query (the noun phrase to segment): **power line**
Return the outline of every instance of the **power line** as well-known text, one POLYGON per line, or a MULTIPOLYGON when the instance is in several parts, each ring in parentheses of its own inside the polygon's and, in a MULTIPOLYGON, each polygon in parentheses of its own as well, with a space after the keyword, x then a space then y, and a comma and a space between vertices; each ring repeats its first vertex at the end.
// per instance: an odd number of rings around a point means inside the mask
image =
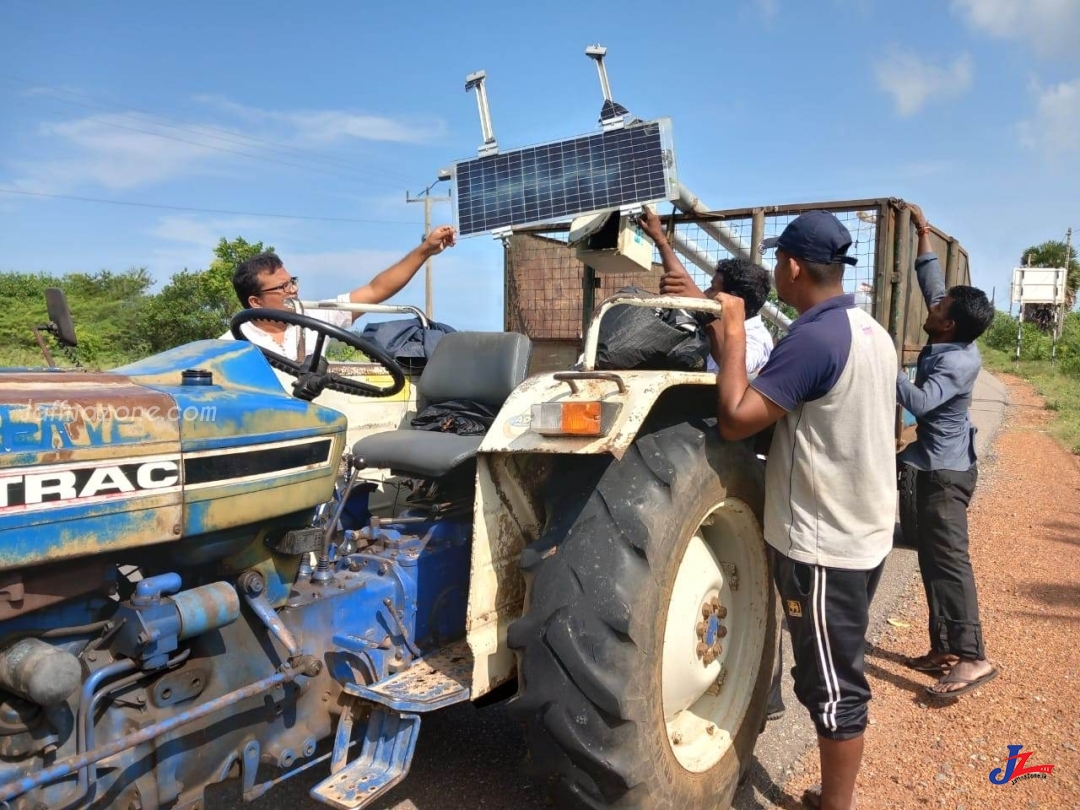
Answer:
MULTIPOLYGON (((329 156, 321 155, 284 144, 207 125, 200 125, 196 128, 171 124, 164 124, 150 119, 179 122, 178 119, 138 108, 111 104, 73 90, 49 88, 47 97, 59 102, 87 108, 112 112, 119 117, 154 126, 190 133, 203 137, 280 154, 293 155, 309 162, 333 165, 366 175, 365 181, 375 178, 388 183, 404 180, 404 176, 378 168, 366 168, 329 156), (61 95, 77 96, 90 101, 80 101, 73 98, 65 98, 61 95), (126 112, 115 112, 127 109, 142 114, 137 116, 126 112), (209 134, 212 132, 223 133, 219 135, 209 134)), ((327 170, 274 160, 265 156, 231 150, 202 143, 197 143, 144 130, 125 128, 132 131, 217 150, 319 171, 327 170)), ((106 121, 98 121, 105 125, 125 129, 122 125, 106 121)), ((23 77, 5 77, 10 81, 14 78, 29 82, 23 77)))
POLYGON ((0 193, 21 195, 125 206, 193 212, 269 218, 295 219, 300 220, 351 223, 372 224, 416 225, 414 222, 401 220, 385 220, 331 217, 242 211, 191 207, 96 198, 1 188, 0 193))

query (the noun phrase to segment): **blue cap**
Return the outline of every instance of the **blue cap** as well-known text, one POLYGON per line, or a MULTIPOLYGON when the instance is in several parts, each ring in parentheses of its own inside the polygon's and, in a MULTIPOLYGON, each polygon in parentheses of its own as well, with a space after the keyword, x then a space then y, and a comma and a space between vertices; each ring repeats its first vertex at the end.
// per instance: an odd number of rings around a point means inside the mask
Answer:
POLYGON ((762 240, 761 252, 775 247, 794 257, 821 264, 857 264, 858 258, 846 255, 853 241, 847 228, 832 214, 822 210, 804 213, 789 223, 780 236, 762 240))

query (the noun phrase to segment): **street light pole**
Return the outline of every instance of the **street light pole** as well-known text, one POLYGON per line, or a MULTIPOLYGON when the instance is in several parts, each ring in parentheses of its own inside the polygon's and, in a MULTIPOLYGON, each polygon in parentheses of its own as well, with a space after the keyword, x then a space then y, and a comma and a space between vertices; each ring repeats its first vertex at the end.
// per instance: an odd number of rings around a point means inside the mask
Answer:
MULTIPOLYGON (((407 190, 406 195, 406 202, 413 203, 421 201, 424 205, 424 230, 423 239, 427 238, 431 230, 431 205, 436 202, 451 202, 451 196, 431 196, 430 191, 437 183, 450 178, 440 173, 440 177, 416 197, 412 197, 407 190)), ((425 263, 425 314, 429 320, 433 320, 432 260, 430 256, 425 263)))

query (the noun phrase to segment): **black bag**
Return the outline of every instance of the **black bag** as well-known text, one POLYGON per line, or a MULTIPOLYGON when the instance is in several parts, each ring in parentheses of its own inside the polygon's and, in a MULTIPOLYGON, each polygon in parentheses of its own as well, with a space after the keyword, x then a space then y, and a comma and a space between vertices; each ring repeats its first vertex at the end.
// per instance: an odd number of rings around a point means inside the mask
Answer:
MULTIPOLYGON (((695 314, 680 310, 624 305, 616 305, 606 313, 600 326, 596 364, 596 369, 615 370, 671 370, 704 371, 710 351, 708 337, 695 314)), ((636 287, 620 289, 617 294, 654 295, 636 287)))
POLYGON ((497 410, 478 402, 459 400, 449 400, 428 406, 411 420, 412 427, 416 429, 452 433, 465 436, 483 435, 487 432, 497 415, 497 410))
POLYGON ((398 320, 367 324, 360 335, 390 353, 405 371, 422 371, 442 336, 457 331, 448 325, 431 321, 428 328, 424 328, 419 318, 398 320))

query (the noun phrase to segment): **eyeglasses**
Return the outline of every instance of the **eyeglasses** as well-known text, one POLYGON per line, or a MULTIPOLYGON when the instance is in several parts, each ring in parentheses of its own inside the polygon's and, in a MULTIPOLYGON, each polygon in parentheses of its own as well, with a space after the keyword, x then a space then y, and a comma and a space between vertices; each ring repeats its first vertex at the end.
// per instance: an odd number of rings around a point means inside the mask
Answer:
POLYGON ((298 284, 299 278, 294 276, 290 278, 290 280, 280 285, 258 291, 260 295, 273 292, 287 292, 291 291, 295 292, 298 288, 298 284))

